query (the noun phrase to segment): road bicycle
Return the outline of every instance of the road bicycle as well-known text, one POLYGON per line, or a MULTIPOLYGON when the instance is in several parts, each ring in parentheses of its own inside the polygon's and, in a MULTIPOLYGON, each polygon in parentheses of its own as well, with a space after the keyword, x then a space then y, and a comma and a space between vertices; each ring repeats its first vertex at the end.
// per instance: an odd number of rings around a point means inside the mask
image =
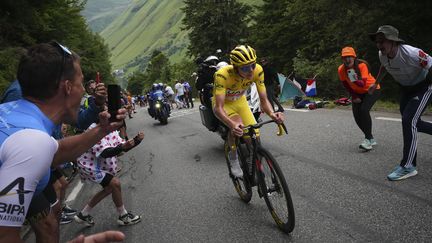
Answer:
MULTIPOLYGON (((235 145, 230 147, 225 141, 225 155, 228 167, 233 184, 242 201, 249 203, 252 197, 252 187, 258 186, 258 194, 260 198, 264 197, 267 206, 274 220, 278 226, 283 232, 288 233, 293 231, 295 224, 295 216, 294 209, 289 189, 282 171, 275 159, 268 150, 263 147, 256 133, 258 129, 264 125, 276 121, 270 120, 245 127, 243 137, 236 139, 235 145), (238 154, 241 167, 243 171, 243 177, 239 178, 235 177, 231 174, 230 165, 228 158, 228 152, 231 150, 236 150, 238 154), (245 136, 250 138, 251 143, 246 143, 245 136)), ((284 134, 288 134, 284 123, 278 124, 279 130, 277 135, 280 136, 284 134)))

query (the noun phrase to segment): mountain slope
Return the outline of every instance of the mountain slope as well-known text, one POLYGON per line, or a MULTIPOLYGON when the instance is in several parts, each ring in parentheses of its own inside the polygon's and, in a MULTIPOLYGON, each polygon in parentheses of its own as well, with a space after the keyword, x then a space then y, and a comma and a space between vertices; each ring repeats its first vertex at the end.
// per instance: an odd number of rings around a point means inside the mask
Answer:
MULTIPOLYGON (((151 55, 154 50, 159 50, 163 52, 170 58, 171 62, 177 62, 186 56, 187 46, 189 42, 187 32, 181 30, 184 13, 180 10, 184 5, 183 0, 133 0, 125 11, 100 33, 110 47, 112 54, 111 60, 114 69, 125 69, 127 73, 138 69, 143 71, 151 55)), ((261 0, 242 0, 242 2, 250 4, 256 4, 261 2, 261 0)))
POLYGON ((180 8, 184 5, 181 0, 166 1, 155 0, 137 1, 131 6, 110 25, 100 33, 110 47, 112 52, 112 62, 115 69, 127 66, 137 66, 141 61, 146 63, 153 50, 159 50, 164 52, 173 59, 178 59, 182 56, 185 56, 186 48, 188 41, 187 36, 187 32, 180 30, 181 25, 181 21, 184 15, 180 8), (135 60, 135 63, 129 64, 130 62, 135 60))
POLYGON ((81 14, 85 17, 91 29, 95 32, 99 32, 106 28, 108 25, 114 21, 116 17, 123 13, 132 2, 132 0, 88 0, 84 9, 81 14))

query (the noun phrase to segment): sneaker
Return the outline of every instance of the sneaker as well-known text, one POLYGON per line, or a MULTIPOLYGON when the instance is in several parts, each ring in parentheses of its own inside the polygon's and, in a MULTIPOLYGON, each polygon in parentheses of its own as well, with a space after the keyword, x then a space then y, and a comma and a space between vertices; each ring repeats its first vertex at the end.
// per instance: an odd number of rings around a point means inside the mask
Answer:
POLYGON ((377 145, 377 143, 375 139, 371 139, 369 140, 371 145, 373 146, 377 145))
POLYGON ((401 180, 406 179, 413 176, 417 175, 418 173, 416 169, 417 168, 413 166, 408 168, 403 167, 399 165, 387 176, 388 180, 393 181, 401 180))
POLYGON ((74 216, 74 218, 77 223, 84 224, 87 226, 93 226, 95 224, 93 220, 93 217, 89 215, 85 216, 80 212, 80 213, 74 216))
POLYGON ((59 222, 60 225, 67 224, 71 223, 72 221, 72 219, 68 217, 68 216, 63 213, 65 212, 62 212, 59 222))
POLYGON ((368 151, 372 149, 372 147, 371 143, 369 139, 364 139, 362 143, 359 146, 359 148, 364 150, 368 151))
POLYGON ((234 177, 239 178, 243 177, 243 172, 240 166, 238 158, 234 159, 229 159, 230 163, 231 173, 234 177))
POLYGON ((141 216, 137 215, 134 215, 130 212, 127 213, 127 214, 120 216, 119 217, 117 221, 119 225, 123 225, 124 226, 128 225, 132 225, 140 222, 141 220, 141 216))
POLYGON ((77 210, 71 208, 70 206, 66 205, 65 205, 62 210, 62 214, 65 214, 67 216, 73 216, 77 214, 77 210))

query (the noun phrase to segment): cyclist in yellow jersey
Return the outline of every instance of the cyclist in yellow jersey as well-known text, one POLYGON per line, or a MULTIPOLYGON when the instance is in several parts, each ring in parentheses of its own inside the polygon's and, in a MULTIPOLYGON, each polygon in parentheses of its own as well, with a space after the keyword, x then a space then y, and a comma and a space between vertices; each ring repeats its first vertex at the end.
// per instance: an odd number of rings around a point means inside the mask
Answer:
MULTIPOLYGON (((262 110, 271 118, 279 123, 283 122, 284 118, 283 113, 279 112, 274 112, 268 100, 264 83, 264 73, 262 67, 256 63, 256 53, 254 49, 247 45, 239 45, 230 52, 230 60, 231 64, 220 69, 214 74, 214 86, 212 102, 215 115, 230 129, 228 136, 228 143, 230 147, 234 145, 235 141, 235 136, 240 138, 243 134, 243 127, 257 123, 248 105, 245 93, 252 83, 255 83, 258 91, 262 110)), ((229 157, 232 175, 236 177, 242 177, 243 173, 240 167, 238 157, 236 151, 229 151, 229 157)))

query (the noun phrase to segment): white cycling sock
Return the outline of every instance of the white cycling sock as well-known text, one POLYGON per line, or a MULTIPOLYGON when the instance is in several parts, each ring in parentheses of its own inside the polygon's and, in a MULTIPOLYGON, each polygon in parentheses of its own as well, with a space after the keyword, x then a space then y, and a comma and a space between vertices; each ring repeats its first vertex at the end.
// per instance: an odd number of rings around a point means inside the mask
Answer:
POLYGON ((123 204, 121 207, 117 207, 118 214, 121 216, 125 215, 126 213, 127 215, 127 211, 124 206, 123 204))
POLYGON ((87 204, 81 212, 82 215, 85 216, 89 215, 89 214, 92 209, 92 207, 91 207, 87 204))

